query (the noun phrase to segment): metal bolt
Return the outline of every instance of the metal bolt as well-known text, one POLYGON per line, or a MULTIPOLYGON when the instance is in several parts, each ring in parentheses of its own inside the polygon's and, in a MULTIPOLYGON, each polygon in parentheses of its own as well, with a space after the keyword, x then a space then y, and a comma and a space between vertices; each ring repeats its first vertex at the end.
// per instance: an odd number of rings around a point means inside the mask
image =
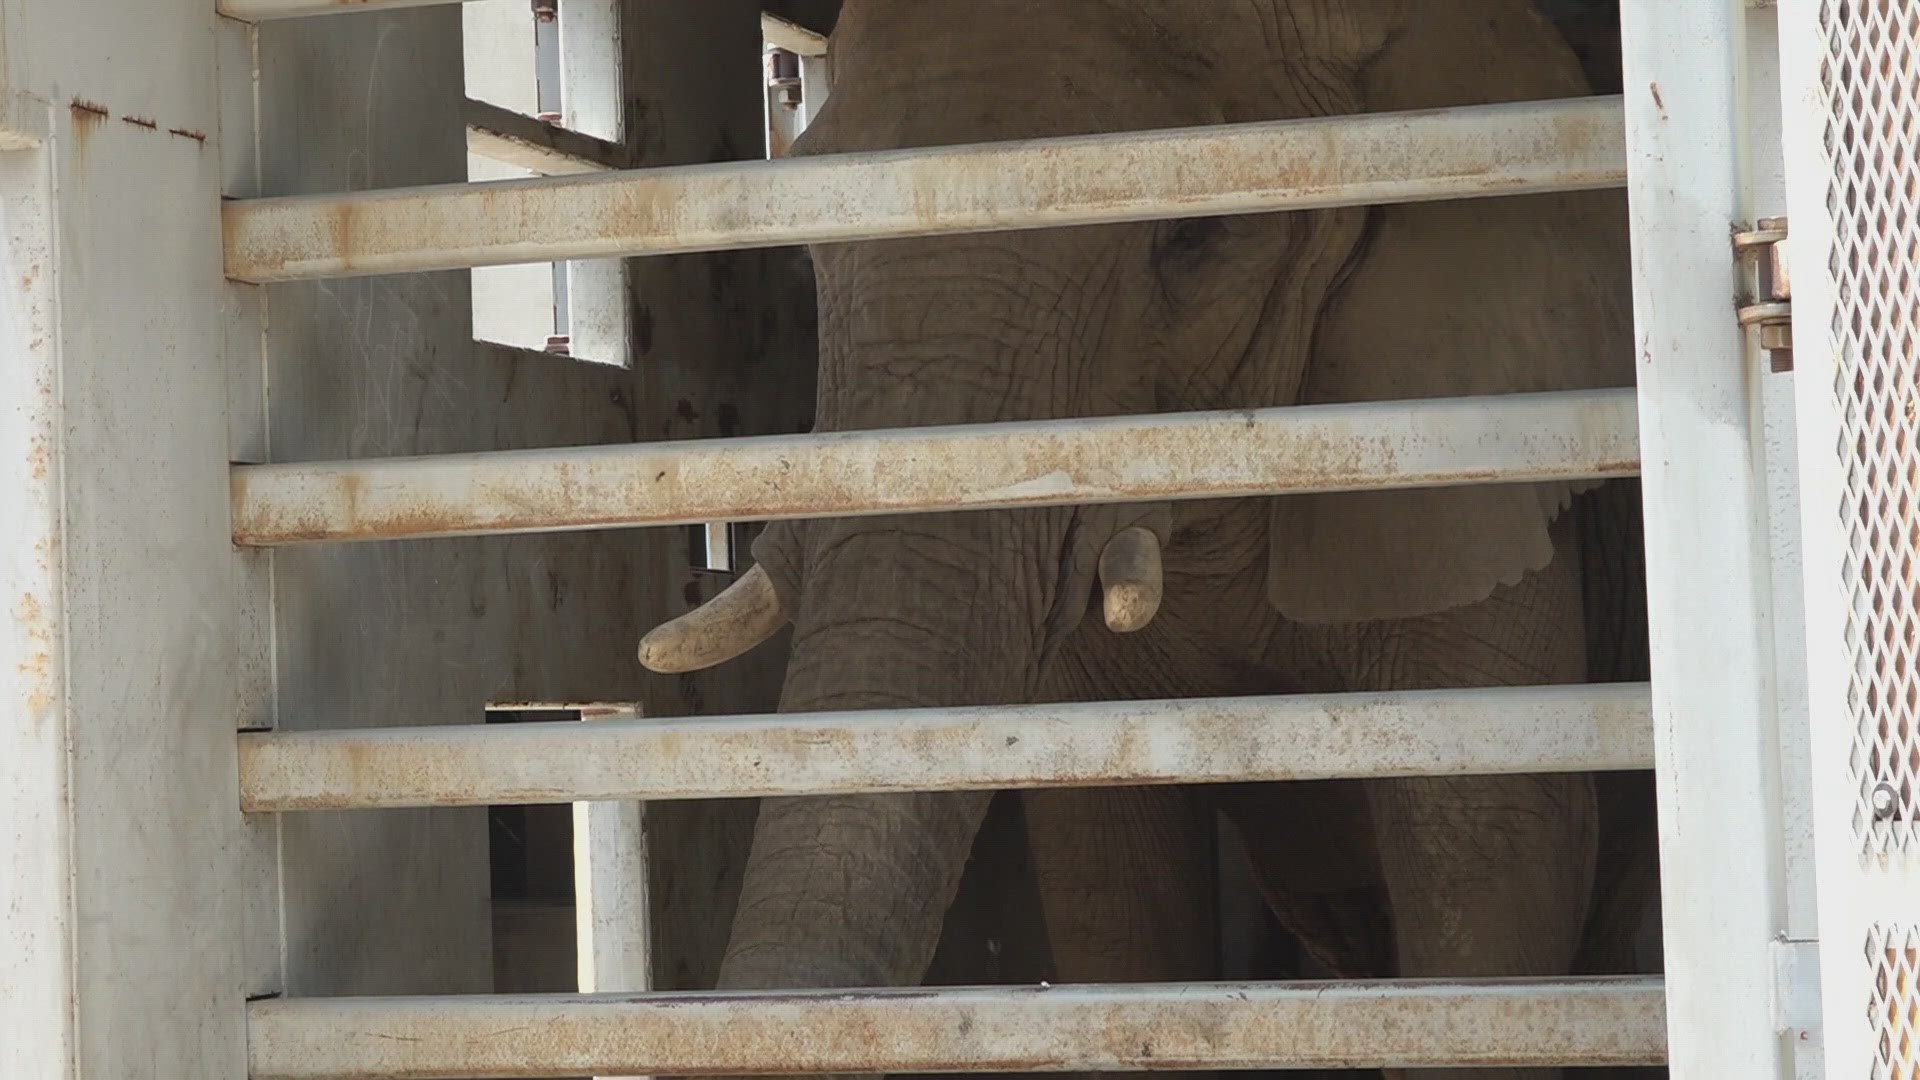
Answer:
POLYGON ((1874 788, 1869 799, 1875 821, 1887 821, 1893 819, 1899 803, 1898 793, 1891 783, 1881 783, 1874 788))

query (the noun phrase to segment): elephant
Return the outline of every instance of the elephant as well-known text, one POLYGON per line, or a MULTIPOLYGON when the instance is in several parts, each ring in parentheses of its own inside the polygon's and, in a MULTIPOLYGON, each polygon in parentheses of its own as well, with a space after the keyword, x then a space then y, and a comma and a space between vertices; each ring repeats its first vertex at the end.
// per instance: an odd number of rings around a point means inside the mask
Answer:
MULTIPOLYGON (((1573 509, 1594 484, 1543 482, 1398 491, 862 517, 773 523, 752 546, 756 565, 716 600, 649 633, 640 656, 656 672, 716 666, 793 627, 780 709, 791 712, 1567 683, 1589 679, 1592 539, 1573 509)), ((831 432, 1630 386, 1634 380, 1625 202, 1620 192, 1578 192, 821 245, 812 250, 821 320, 816 431, 831 432)), ((1216 964, 1202 881, 1213 810, 1223 811, 1244 836, 1263 898, 1320 963, 1340 977, 1562 975, 1573 969, 1594 895, 1602 810, 1591 775, 1521 775, 1292 784, 1026 792, 1021 799, 1054 973, 1061 981, 1183 981, 1209 978, 1216 964)), ((792 153, 815 155, 1573 97, 1590 92, 1579 60, 1531 0, 1078 0, 846 1, 832 39, 833 95, 792 153)), ((947 792, 764 800, 719 985, 727 990, 918 985, 993 794, 947 792)), ((1558 1070, 1423 1072, 1419 1075, 1541 1079, 1558 1070)))

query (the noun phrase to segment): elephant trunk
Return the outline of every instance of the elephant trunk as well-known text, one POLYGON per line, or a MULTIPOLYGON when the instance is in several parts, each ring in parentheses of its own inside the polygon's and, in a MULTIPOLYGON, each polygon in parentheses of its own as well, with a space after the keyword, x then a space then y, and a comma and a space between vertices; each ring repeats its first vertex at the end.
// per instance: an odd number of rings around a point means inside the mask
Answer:
MULTIPOLYGON (((1058 535, 1071 532, 1071 515, 1052 510, 814 523, 772 529, 755 548, 795 621, 793 648, 781 705, 782 712, 884 710, 1031 701, 1060 584, 1058 535)), ((764 799, 720 983, 725 990, 918 985, 929 963, 992 793, 946 792, 764 799)), ((1077 604, 1086 609, 1088 581, 1081 581, 1077 604)))

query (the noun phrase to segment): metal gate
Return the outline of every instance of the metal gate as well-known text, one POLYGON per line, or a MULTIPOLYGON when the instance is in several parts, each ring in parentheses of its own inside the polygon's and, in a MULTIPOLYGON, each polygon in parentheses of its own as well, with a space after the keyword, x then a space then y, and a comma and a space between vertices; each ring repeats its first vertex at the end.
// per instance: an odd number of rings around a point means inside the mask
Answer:
POLYGON ((1801 1, 1782 6, 1794 29, 1783 52, 1789 84, 1786 141, 1792 219, 1796 355, 1807 358, 1797 385, 1803 444, 1826 452, 1803 455, 1809 661, 1823 977, 1829 1075, 1905 1080, 1920 1076, 1920 709, 1916 704, 1914 588, 1916 450, 1914 438, 1920 355, 1920 192, 1915 186, 1920 153, 1920 12, 1909 4, 1859 0, 1801 1))
POLYGON ((1910 575, 1914 274, 1915 14, 1894 0, 1804 0, 1783 10, 1731 0, 1626 0, 1626 96, 1474 108, 332 195, 248 198, 246 148, 275 118, 222 101, 205 73, 249 46, 244 21, 427 5, 435 0, 225 0, 217 35, 204 0, 148 0, 167 70, 126 62, 149 46, 116 0, 77 0, 8 21, 0 202, 8 275, 5 370, 0 502, 22 509, 0 567, 9 606, 0 684, 27 721, 0 734, 0 789, 16 793, 0 845, 10 981, 0 986, 0 1072, 17 1076, 454 1077, 982 1070, 1016 1060, 1037 1071, 1670 1063, 1682 1080, 1819 1074, 1819 1028, 1804 1006, 1814 934, 1803 735, 1812 700, 1828 1043, 1834 1076, 1914 1077, 1916 715, 1910 575), (278 904, 241 870, 248 850, 277 851, 281 814, 537 802, 1643 768, 1658 762, 1668 977, 679 995, 243 999, 252 948, 288 927, 235 926, 278 904), (368 542, 751 520, 1624 476, 1645 474, 1654 684, 854 714, 304 732, 231 732, 262 652, 260 604, 287 604, 261 551, 368 542), (207 311, 224 287, 480 266, 1625 186, 1633 199, 1640 389, 811 436, 232 465, 220 417, 233 390, 218 359, 275 331, 207 311), (1728 298, 1747 296, 1730 236, 1780 209, 1777 58, 1785 55, 1786 99, 1793 161, 1798 375, 1770 373, 1728 298), (1846 660, 1800 642, 1795 461, 1804 476, 1809 641, 1847 645, 1846 660), (934 736, 963 750, 931 761, 912 747, 934 736), (1795 671, 1811 655, 1811 699, 1795 671))

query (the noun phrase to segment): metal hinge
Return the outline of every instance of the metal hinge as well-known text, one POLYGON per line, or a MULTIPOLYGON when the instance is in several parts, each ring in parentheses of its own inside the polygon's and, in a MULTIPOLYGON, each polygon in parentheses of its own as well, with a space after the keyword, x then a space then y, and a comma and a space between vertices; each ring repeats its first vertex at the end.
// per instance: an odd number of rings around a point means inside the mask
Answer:
POLYGON ((1787 245, 1789 233, 1787 217, 1760 218, 1754 230, 1735 232, 1733 244, 1741 275, 1741 299, 1737 314, 1740 325, 1757 333, 1759 348, 1767 353, 1771 370, 1777 374, 1793 370, 1793 350, 1791 289, 1787 245))

